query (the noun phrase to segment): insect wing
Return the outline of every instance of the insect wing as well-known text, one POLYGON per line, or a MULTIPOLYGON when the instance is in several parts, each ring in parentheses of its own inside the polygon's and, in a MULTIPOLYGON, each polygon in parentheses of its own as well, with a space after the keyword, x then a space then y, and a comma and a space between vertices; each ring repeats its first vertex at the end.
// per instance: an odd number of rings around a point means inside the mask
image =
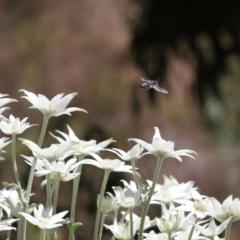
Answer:
POLYGON ((140 76, 139 77, 143 82, 147 82, 151 85, 153 85, 159 82, 157 81, 159 80, 149 80, 144 78, 140 76))
POLYGON ((146 80, 146 82, 147 82, 152 86, 157 85, 158 84, 158 80, 146 80))
POLYGON ((152 87, 159 92, 163 92, 162 93, 168 94, 168 91, 164 89, 159 87, 157 84, 156 86, 152 87))
POLYGON ((147 82, 147 80, 140 76, 139 77, 140 79, 145 82, 146 80, 147 82))

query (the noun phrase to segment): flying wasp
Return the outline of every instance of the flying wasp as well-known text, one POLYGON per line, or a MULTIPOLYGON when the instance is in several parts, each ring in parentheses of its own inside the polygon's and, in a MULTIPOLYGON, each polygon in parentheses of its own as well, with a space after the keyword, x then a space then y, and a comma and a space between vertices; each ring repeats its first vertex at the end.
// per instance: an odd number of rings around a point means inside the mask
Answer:
POLYGON ((159 87, 158 82, 160 80, 147 80, 142 77, 139 76, 142 81, 143 81, 140 86, 142 88, 147 89, 154 88, 156 91, 161 92, 167 94, 168 94, 168 91, 164 89, 159 87))

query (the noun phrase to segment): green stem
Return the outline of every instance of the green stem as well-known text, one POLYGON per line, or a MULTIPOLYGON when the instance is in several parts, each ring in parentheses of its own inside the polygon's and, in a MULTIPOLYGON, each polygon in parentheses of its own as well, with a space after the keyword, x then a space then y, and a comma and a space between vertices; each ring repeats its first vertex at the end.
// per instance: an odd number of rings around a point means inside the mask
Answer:
MULTIPOLYGON (((195 229, 196 228, 194 224, 193 224, 190 231, 188 238, 188 240, 191 240, 195 229)), ((194 222, 196 224, 197 223, 199 219, 197 217, 194 222)))
POLYGON ((46 234, 46 229, 41 229, 40 240, 45 240, 46 234))
POLYGON ((69 240, 75 240, 75 236, 74 231, 69 231, 69 240))
MULTIPOLYGON (((54 184, 54 188, 50 190, 53 192, 54 192, 53 203, 53 215, 57 214, 56 213, 58 197, 60 181, 60 173, 55 173, 54 184)), ((56 232, 57 228, 52 228, 54 229, 50 229, 50 239, 52 240, 57 239, 57 237, 56 232)))
MULTIPOLYGON (((82 165, 79 165, 77 169, 76 173, 79 173, 79 175, 73 179, 73 188, 71 204, 71 209, 70 218, 74 224, 75 220, 76 205, 77 199, 77 195, 80 182, 81 175, 82 169, 82 165)), ((78 162, 82 160, 83 158, 83 156, 79 155, 78 158, 78 162)))
MULTIPOLYGON (((21 188, 21 185, 18 173, 18 170, 16 160, 16 134, 12 134, 12 157, 13 169, 15 177, 16 182, 17 184, 20 188, 19 194, 21 195, 21 199, 24 201, 22 203, 24 208, 26 205, 25 198, 24 200, 23 192, 21 188)), ((21 239, 22 234, 24 230, 25 225, 22 222, 27 221, 23 218, 20 223, 19 221, 18 224, 17 238, 18 240, 21 239)))
POLYGON ((168 240, 171 240, 171 232, 168 232, 168 240))
MULTIPOLYGON (((45 115, 44 116, 44 117, 41 131, 38 142, 38 146, 41 147, 43 142, 44 137, 46 133, 47 126, 49 121, 49 116, 45 115)), ((46 207, 50 207, 48 206, 52 205, 51 196, 51 180, 49 176, 47 175, 46 179, 47 181, 46 189, 47 193, 47 200, 46 207)))
MULTIPOLYGON (((75 220, 76 205, 77 197, 78 190, 80 179, 80 173, 78 176, 73 179, 73 188, 72 192, 71 209, 70 217, 73 223, 75 220)), ((77 172, 81 172, 82 165, 80 165, 77 172)))
MULTIPOLYGON (((129 214, 130 209, 128 209, 121 218, 119 222, 122 223, 123 223, 123 222, 128 214, 129 214)), ((116 219, 117 219, 117 218, 116 217, 116 219)))
POLYGON ((49 173, 46 177, 46 182, 47 180, 46 186, 47 198, 46 207, 48 207, 52 205, 52 183, 51 185, 52 181, 49 173))
MULTIPOLYGON (((20 221, 18 221, 17 226, 18 226, 17 235, 17 240, 21 240, 21 236, 22 222, 24 218, 22 216, 20 221)), ((7 238, 10 239, 10 238, 11 237, 7 238)))
MULTIPOLYGON (((115 219, 118 219, 118 210, 114 210, 114 217, 115 219)), ((112 237, 111 240, 115 240, 115 236, 114 235, 112 237)), ((125 216, 126 213, 124 215, 125 216)), ((122 218, 122 219, 124 219, 122 218)), ((122 220, 122 221, 124 221, 122 220)), ((125 217, 124 217, 125 218, 125 217)))
POLYGON ((118 219, 118 210, 114 210, 114 218, 117 219, 118 219))
POLYGON ((137 173, 136 169, 135 160, 133 159, 132 158, 131 163, 133 171, 134 182, 135 182, 137 188, 137 190, 139 186, 137 173))
POLYGON ((102 184, 101 190, 99 198, 100 198, 99 200, 99 204, 97 209, 97 213, 95 222, 94 235, 94 240, 97 240, 98 238, 98 234, 99 234, 99 238, 101 237, 99 233, 98 233, 99 229, 99 224, 101 212, 102 199, 103 199, 104 194, 107 182, 110 172, 106 170, 105 171, 104 178, 102 184))
MULTIPOLYGON (((9 230, 7 231, 7 240, 10 240, 11 239, 11 232, 12 232, 12 230, 9 230)), ((9 217, 10 220, 12 218, 12 213, 11 212, 9 217)), ((20 232, 20 229, 17 230, 17 235, 20 232)), ((18 224, 20 224, 18 223, 18 224)), ((19 226, 19 225, 18 226, 19 226)))
MULTIPOLYGON (((79 173, 79 175, 73 179, 72 197, 71 204, 70 218, 72 223, 72 225, 75 221, 76 206, 78 190, 80 182, 81 174, 83 165, 79 165, 75 173, 79 173)), ((75 236, 74 232, 75 228, 73 231, 70 231, 69 240, 75 240, 75 236)), ((83 155, 79 155, 78 158, 78 162, 82 160, 84 156, 83 155)))
MULTIPOLYGON (((32 165, 29 176, 27 188, 26 193, 26 201, 24 208, 24 212, 26 213, 28 209, 30 198, 31 191, 34 175, 35 168, 36 166, 37 160, 38 159, 34 158, 32 164, 32 165)), ((26 227, 27 223, 25 218, 23 218, 22 221, 22 231, 21 229, 22 235, 22 240, 25 240, 26 238, 26 227)))
POLYGON ((225 234, 225 238, 223 239, 227 240, 230 240, 230 235, 231 231, 232 221, 230 221, 226 229, 225 234))
POLYGON ((49 119, 49 116, 44 115, 43 123, 40 135, 38 142, 38 146, 41 147, 43 142, 43 141, 46 131, 49 119))
POLYGON ((18 173, 18 170, 16 160, 16 134, 12 134, 12 159, 13 167, 15 178, 17 184, 17 186, 18 184, 21 189, 21 185, 18 173))
POLYGON ((133 236, 134 238, 133 233, 133 209, 132 208, 128 209, 131 211, 129 211, 130 217, 130 233, 131 239, 134 239, 133 236))
POLYGON ((149 207, 152 196, 153 195, 156 184, 159 177, 160 172, 162 163, 164 158, 158 157, 157 166, 155 171, 153 180, 151 188, 149 192, 147 200, 144 204, 144 207, 141 216, 141 220, 139 230, 139 235, 138 240, 142 240, 143 238, 143 234, 145 218, 147 214, 149 207))
POLYGON ((54 215, 56 214, 57 204, 59 190, 60 180, 60 173, 55 173, 55 180, 54 195, 53 210, 53 215, 54 215))
MULTIPOLYGON (((24 211, 26 214, 29 206, 30 198, 30 197, 33 181, 35 168, 36 166, 37 160, 38 159, 34 158, 32 164, 32 165, 29 176, 27 188, 26 193, 26 203, 24 203, 24 211)), ((38 143, 38 146, 41 147, 46 130, 49 118, 49 117, 44 115, 43 123, 42 127, 41 132, 38 143)), ((21 240, 25 240, 26 238, 26 236, 27 222, 25 218, 23 218, 22 223, 21 236, 22 236, 21 240)))
POLYGON ((104 222, 106 214, 105 216, 105 212, 102 212, 101 220, 100 221, 99 234, 99 240, 101 240, 101 237, 100 236, 102 235, 103 227, 104 222))

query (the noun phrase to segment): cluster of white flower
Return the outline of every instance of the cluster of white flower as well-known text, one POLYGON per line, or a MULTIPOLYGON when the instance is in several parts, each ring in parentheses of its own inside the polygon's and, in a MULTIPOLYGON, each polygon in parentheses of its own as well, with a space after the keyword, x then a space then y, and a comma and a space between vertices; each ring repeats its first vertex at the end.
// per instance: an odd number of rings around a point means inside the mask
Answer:
MULTIPOLYGON (((51 100, 40 94, 36 95, 25 90, 20 90, 25 94, 24 98, 32 104, 31 108, 37 109, 43 113, 42 129, 39 135, 38 144, 26 139, 19 138, 20 142, 28 147, 33 154, 29 156, 22 156, 27 164, 31 166, 28 182, 26 189, 22 185, 18 173, 16 151, 16 136, 35 125, 27 123, 27 117, 22 120, 11 115, 7 118, 0 115, 0 129, 5 135, 10 135, 11 139, 3 136, 0 140, 0 160, 5 160, 2 156, 4 147, 11 143, 13 170, 16 183, 4 183, 5 188, 0 191, 0 231, 7 230, 7 238, 10 239, 11 229, 18 230, 18 240, 26 240, 27 221, 41 229, 39 239, 44 240, 48 235, 48 239, 57 239, 57 228, 66 224, 69 230, 69 240, 75 240, 74 230, 82 224, 75 221, 76 202, 81 173, 85 164, 93 165, 105 171, 100 193, 97 198, 97 209, 93 240, 101 240, 104 227, 111 231, 114 239, 131 240, 135 238, 150 240, 218 240, 221 233, 225 232, 225 240, 230 240, 231 224, 240 219, 240 202, 238 198, 233 199, 231 195, 221 204, 214 198, 200 195, 192 182, 180 183, 173 177, 164 176, 164 184, 158 184, 160 169, 165 158, 174 158, 181 162, 183 156, 194 158, 195 152, 190 150, 180 150, 174 151, 174 142, 163 140, 157 127, 151 144, 139 139, 129 139, 137 144, 127 152, 117 148, 107 149, 108 145, 115 141, 111 139, 98 143, 94 140, 88 141, 81 140, 75 135, 73 130, 68 126, 68 134, 55 130, 60 136, 51 135, 57 142, 46 148, 41 147, 45 136, 48 122, 51 117, 57 117, 63 114, 71 115, 74 111, 87 112, 77 107, 66 108, 76 93, 65 95, 59 94, 51 100), (140 182, 135 162, 147 154, 158 157, 155 172, 152 180, 146 180, 145 184, 140 182), (73 181, 72 203, 68 218, 63 218, 68 214, 68 210, 57 213, 58 194, 61 181, 72 181, 73 181), (30 198, 32 194, 32 183, 34 177, 44 177, 41 187, 46 186, 47 197, 45 206, 41 204, 30 203, 30 198), (124 172, 132 174, 134 180, 129 182, 122 180, 123 187, 117 186, 113 188, 114 194, 104 192, 111 172, 124 172), (162 214, 151 220, 147 215, 150 204, 158 205, 162 214), (117 155, 117 159, 104 159, 99 155, 104 149, 117 155), (105 224, 105 217, 112 219, 112 225, 105 224), (135 213, 135 209, 141 209, 141 217, 135 213), (17 228, 11 225, 17 221, 17 228), (150 229, 155 226, 155 231, 150 229)), ((8 98, 6 94, 0 94, 0 114, 8 108, 3 106, 11 102, 17 102, 17 100, 8 98)))

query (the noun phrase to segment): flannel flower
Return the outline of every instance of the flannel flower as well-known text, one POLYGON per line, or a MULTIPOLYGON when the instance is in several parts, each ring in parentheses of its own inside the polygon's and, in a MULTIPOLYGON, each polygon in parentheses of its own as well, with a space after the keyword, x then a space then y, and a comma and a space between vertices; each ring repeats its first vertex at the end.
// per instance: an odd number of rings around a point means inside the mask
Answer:
POLYGON ((0 190, 0 207, 3 211, 4 210, 8 217, 10 217, 11 211, 9 207, 9 205, 6 201, 6 200, 10 195, 11 197, 11 195, 13 191, 11 190, 10 190, 3 188, 4 189, 0 190))
POLYGON ((231 220, 231 217, 225 221, 220 224, 220 226, 217 226, 213 218, 211 218, 210 223, 205 226, 195 225, 197 229, 198 229, 200 233, 207 237, 212 237, 220 235, 225 229, 232 219, 231 220))
MULTIPOLYGON (((6 141, 10 138, 3 137, 1 138, 0 139, 0 154, 7 152, 4 150, 2 150, 4 147, 8 145, 11 141, 6 141)), ((6 158, 4 158, 1 156, 0 155, 0 160, 4 160, 6 158)))
POLYGON ((27 118, 24 118, 21 122, 19 118, 16 118, 12 115, 10 115, 9 119, 5 118, 6 117, 1 116, 0 127, 1 131, 6 134, 10 135, 15 134, 15 135, 20 134, 26 130, 27 129, 37 124, 33 124, 31 125, 25 121, 27 121, 27 118))
POLYGON ((189 228, 189 229, 182 231, 177 232, 173 234, 174 236, 174 240, 185 240, 189 239, 194 240, 208 240, 205 237, 201 236, 200 237, 200 233, 196 228, 194 232, 192 232, 192 228, 189 228), (191 239, 190 237, 191 235, 191 239))
MULTIPOLYGON (((102 212, 107 213, 111 212, 111 211, 119 209, 120 206, 119 205, 116 198, 110 194, 110 193, 105 196, 107 197, 103 196, 102 200, 101 209, 102 212)), ((98 194, 97 201, 97 207, 99 207, 99 202, 100 198, 98 194)))
POLYGON ((96 159, 95 160, 89 159, 85 159, 80 162, 80 164, 87 164, 95 166, 99 168, 110 172, 114 171, 115 172, 124 172, 133 173, 132 171, 132 167, 129 165, 125 165, 125 163, 118 159, 110 160, 112 159, 103 159, 99 156, 95 154, 92 156, 96 159))
POLYGON ((172 157, 170 158, 175 158, 179 161, 181 162, 182 160, 181 156, 187 156, 193 158, 192 154, 196 154, 197 153, 191 150, 179 150, 175 151, 174 148, 174 142, 170 141, 166 141, 162 139, 158 128, 156 127, 154 127, 155 131, 155 133, 153 137, 152 144, 150 144, 142 140, 134 138, 128 139, 140 144, 144 149, 148 150, 146 151, 148 152, 143 154, 153 154, 159 157, 163 158, 172 157))
MULTIPOLYGON (((190 193, 194 190, 193 186, 194 182, 190 181, 186 183, 179 183, 176 179, 171 176, 170 177, 164 176, 164 185, 156 184, 155 188, 155 192, 152 197, 151 203, 159 203, 164 202, 162 203, 178 202, 179 200, 186 199, 190 199, 192 198, 192 194, 190 193)), ((151 187, 152 183, 151 181, 147 180, 148 185, 151 187)))
POLYGON ((45 209, 43 205, 41 203, 38 207, 38 209, 36 208, 35 207, 33 211, 34 213, 34 217, 29 214, 25 213, 19 213, 28 221, 34 225, 38 226, 41 229, 51 229, 56 228, 63 225, 65 222, 66 221, 62 218, 68 213, 68 211, 64 211, 60 213, 53 215, 53 207, 51 206, 45 209))
POLYGON ((64 114, 71 115, 71 112, 78 111, 86 112, 85 110, 80 108, 74 107, 66 108, 69 103, 77 94, 78 93, 72 93, 67 95, 63 97, 64 94, 59 94, 54 97, 50 100, 45 96, 41 94, 37 95, 31 92, 24 90, 18 90, 24 92, 26 96, 22 96, 22 98, 24 98, 28 100, 32 105, 30 108, 37 109, 43 113, 43 115, 45 115, 49 117, 56 117, 64 114))
POLYGON ((20 219, 10 219, 2 220, 1 222, 1 220, 3 216, 2 209, 0 209, 0 231, 11 230, 16 230, 16 228, 12 227, 11 228, 12 223, 13 223, 19 220, 20 219))
POLYGON ((115 191, 115 196, 120 206, 126 208, 132 208, 140 205, 142 200, 141 199, 142 189, 138 189, 140 190, 138 192, 134 192, 130 189, 132 188, 124 187, 124 189, 123 189, 120 187, 113 187, 114 193, 115 191))
MULTIPOLYGON (((156 221, 154 220, 151 221, 148 215, 147 217, 146 215, 144 223, 144 227, 142 228, 147 229, 153 227, 157 226, 156 225, 156 221)), ((134 213, 132 213, 133 221, 134 222, 139 222, 140 224, 141 217, 140 217, 134 213)), ((121 214, 126 217, 123 219, 126 221, 130 221, 130 216, 129 212, 127 215, 126 212, 122 211, 121 214)))
POLYGON ((217 199, 213 198, 208 199, 208 202, 204 201, 199 201, 199 203, 204 209, 207 213, 208 215, 216 219, 220 222, 223 222, 231 217, 232 217, 232 222, 236 221, 240 219, 240 202, 239 198, 232 199, 232 195, 231 194, 228 198, 223 201, 223 204, 220 203, 217 199))
POLYGON ((141 192, 141 198, 142 202, 145 202, 149 192, 149 186, 147 185, 141 184, 140 183, 138 187, 134 181, 130 181, 129 183, 124 180, 121 180, 122 184, 123 182, 124 188, 127 188, 131 190, 134 194, 139 194, 137 193, 141 192))
POLYGON ((195 218, 195 216, 191 214, 191 213, 186 216, 185 216, 184 212, 174 210, 174 205, 172 204, 171 203, 169 209, 166 208, 165 204, 161 203, 163 215, 159 218, 155 218, 156 222, 156 224, 159 230, 164 233, 169 233, 177 231, 186 230, 191 226, 191 222, 193 222, 195 218))
POLYGON ((17 102, 17 100, 9 98, 4 98, 9 95, 7 94, 1 94, 0 92, 0 114, 1 114, 7 109, 9 109, 9 107, 1 107, 9 103, 13 102, 17 102))
POLYGON ((51 162, 43 158, 41 160, 39 159, 37 160, 42 162, 42 169, 37 170, 34 175, 38 177, 44 176, 48 174, 50 174, 51 178, 54 179, 56 174, 59 174, 60 176, 60 180, 66 182, 71 180, 79 175, 79 173, 74 173, 74 172, 80 163, 76 163, 77 159, 74 158, 69 160, 66 162, 62 159, 61 158, 55 161, 51 162))
MULTIPOLYGON (((5 205, 9 208, 12 215, 18 218, 20 212, 24 211, 24 208, 23 201, 27 200, 25 198, 26 192, 22 190, 21 189, 23 199, 21 200, 19 196, 19 194, 17 190, 12 189, 6 190, 8 189, 3 189, 0 194, 1 196, 1 197, 5 198, 5 201, 2 203, 5 205)), ((32 209, 35 205, 36 204, 31 204, 28 209, 28 213, 31 213, 32 209)))
POLYGON ((29 140, 20 138, 20 139, 24 145, 25 144, 33 153, 34 157, 39 158, 44 158, 51 162, 56 160, 64 155, 71 155, 71 151, 69 151, 71 148, 73 144, 72 142, 65 142, 61 144, 51 144, 50 147, 41 149, 37 144, 29 140))
POLYGON ((129 184, 127 181, 123 180, 120 181, 123 183, 124 187, 129 188, 130 188, 132 192, 136 193, 138 190, 138 188, 135 182, 134 181, 130 181, 129 184))
POLYGON ((145 236, 144 240, 168 240, 169 238, 167 233, 156 233, 153 231, 148 232, 150 233, 143 233, 144 238, 145 236))
MULTIPOLYGON (((125 222, 120 222, 118 223, 115 218, 113 225, 105 225, 104 223, 104 226, 112 232, 115 237, 115 238, 123 240, 131 240, 130 229, 130 222, 128 222, 128 221, 124 223, 125 222)), ((133 221, 133 236, 135 235, 138 229, 139 225, 139 221, 137 220, 138 221, 133 221)))
POLYGON ((67 141, 73 142, 71 149, 76 155, 82 154, 86 156, 86 155, 90 155, 93 153, 97 153, 102 150, 110 144, 110 143, 115 142, 115 140, 109 139, 104 141, 97 144, 95 140, 85 141, 81 140, 77 137, 72 129, 67 125, 68 130, 68 134, 62 132, 57 130, 58 133, 64 137, 62 138, 61 138, 52 134, 51 134, 54 138, 58 140, 59 143, 63 143, 67 141))
POLYGON ((114 148, 111 150, 109 149, 108 151, 114 152, 115 154, 119 156, 119 158, 120 158, 125 161, 129 161, 138 159, 142 157, 143 155, 142 156, 143 147, 141 145, 137 144, 134 147, 127 152, 124 151, 120 149, 114 148))
POLYGON ((201 201, 208 201, 203 197, 206 197, 201 195, 194 189, 192 189, 191 193, 193 200, 194 201, 187 199, 179 200, 176 202, 180 204, 179 206, 174 209, 187 212, 192 212, 192 214, 195 214, 198 219, 202 219, 206 217, 207 215, 207 213, 203 206, 201 205, 201 201))

